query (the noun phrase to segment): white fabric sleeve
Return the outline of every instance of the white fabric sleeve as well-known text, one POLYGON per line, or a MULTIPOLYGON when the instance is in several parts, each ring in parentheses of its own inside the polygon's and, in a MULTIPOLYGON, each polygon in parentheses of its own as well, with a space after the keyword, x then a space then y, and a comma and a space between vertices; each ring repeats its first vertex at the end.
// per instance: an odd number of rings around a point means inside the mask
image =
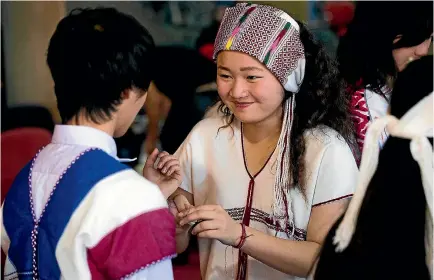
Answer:
POLYGON ((358 175, 358 169, 353 155, 348 145, 343 140, 335 139, 329 145, 324 152, 320 166, 313 199, 313 207, 321 205, 342 199, 351 197, 355 191, 358 175))
POLYGON ((193 130, 187 137, 175 153, 175 157, 178 158, 181 168, 183 179, 182 183, 180 187, 181 188, 186 191, 190 193, 193 193, 192 184, 192 145, 191 141, 193 130))
POLYGON ((152 280, 156 279, 161 280, 172 280, 174 279, 173 275, 173 271, 171 259, 167 259, 165 260, 160 262, 145 269, 139 271, 128 278, 126 279, 131 280, 152 280))

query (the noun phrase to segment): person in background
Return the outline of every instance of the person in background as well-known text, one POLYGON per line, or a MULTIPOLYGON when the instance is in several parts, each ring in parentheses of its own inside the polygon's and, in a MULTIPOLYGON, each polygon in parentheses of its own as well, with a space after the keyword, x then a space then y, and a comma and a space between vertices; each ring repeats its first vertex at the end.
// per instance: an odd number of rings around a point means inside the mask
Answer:
POLYGON ((205 57, 212 61, 213 61, 213 57, 214 43, 218 30, 226 8, 234 5, 234 1, 215 1, 216 6, 213 19, 211 23, 208 27, 204 28, 196 41, 196 49, 205 57))
POLYGON ((164 46, 155 48, 154 55, 153 73, 154 77, 149 90, 149 99, 145 106, 146 113, 149 119, 147 134, 144 144, 146 153, 150 154, 156 145, 159 138, 162 148, 169 153, 173 154, 194 126, 202 119, 204 112, 200 111, 195 102, 195 97, 198 87, 215 81, 216 73, 215 64, 211 61, 201 55, 195 50, 182 47, 172 46, 164 46), (159 124, 161 120, 165 120, 160 135, 159 130, 159 124))
MULTIPOLYGON (((388 109, 393 87, 397 74, 406 68, 409 63, 426 55, 432 42, 433 24, 433 1, 401 2, 372 2, 364 1, 357 4, 353 21, 349 24, 346 34, 341 38, 337 52, 337 56, 340 71, 348 85, 348 92, 352 97, 351 111, 355 128, 359 150, 362 151, 366 131, 370 123, 377 118, 385 116, 388 109)), ((380 140, 382 146, 388 137, 388 132, 384 131, 380 140)))
MULTIPOLYGON (((148 93, 149 98, 145 104, 145 110, 148 117, 148 125, 142 151, 148 155, 156 148, 159 140, 162 148, 169 153, 173 154, 191 130, 202 118, 205 112, 201 110, 197 103, 197 94, 205 95, 210 89, 205 88, 205 92, 198 93, 198 87, 215 83, 216 71, 214 62, 209 60, 201 55, 195 50, 173 46, 167 46, 165 47, 156 47, 154 54, 155 61, 153 69, 153 78, 148 93), (162 126, 160 125, 163 120, 165 122, 162 126)), ((183 253, 178 255, 173 261, 174 264, 188 264, 189 249, 183 253)), ((142 169, 143 165, 139 164, 136 169, 142 169)))
POLYGON ((351 22, 354 14, 354 3, 349 1, 312 1, 314 15, 315 19, 308 22, 308 26, 315 38, 323 44, 327 52, 332 58, 336 58, 336 51, 339 43, 339 39, 345 34, 347 25, 351 22))
POLYGON ((212 58, 214 42, 225 8, 233 4, 233 1, 216 1, 216 7, 211 25, 203 29, 196 41, 195 50, 175 46, 157 47, 156 59, 157 59, 156 78, 151 85, 149 98, 146 108, 146 113, 149 120, 146 138, 144 144, 144 151, 147 155, 156 147, 159 139, 164 149, 172 153, 177 149, 193 126, 205 115, 206 110, 218 100, 218 95, 216 91, 214 62, 212 58), (161 121, 165 121, 161 133, 160 138, 160 125, 161 121), (167 63, 171 64, 171 70, 166 68, 167 63))
POLYGON ((352 20, 354 16, 355 5, 357 5, 352 1, 328 1, 323 4, 323 11, 327 20, 329 23, 330 28, 339 38, 345 35, 347 31, 347 26, 352 20))
POLYGON ((162 188, 180 184, 181 177, 179 163, 175 159, 160 169, 153 167, 159 151, 152 153, 143 172, 147 180, 120 162, 129 160, 118 158, 114 137, 120 137, 125 133, 145 101, 153 70, 151 56, 155 45, 151 36, 135 19, 112 8, 74 10, 60 21, 50 41, 47 54, 47 63, 54 81, 58 108, 63 124, 55 127, 52 142, 44 148, 24 167, 16 178, 2 206, 0 219, 2 224, 1 245, 7 256, 4 272, 5 279, 173 279, 171 259, 175 254, 175 223, 164 196, 156 185, 162 188))
POLYGON ((314 280, 345 279, 363 280, 404 279, 433 279, 433 233, 433 150, 432 146, 433 134, 433 56, 426 56, 410 64, 398 74, 392 93, 390 115, 378 119, 371 124, 367 133, 357 189, 348 209, 343 218, 338 220, 329 232, 319 259, 314 280), (380 151, 378 138, 382 128, 387 126, 390 136, 383 149, 380 151), (407 238, 403 242, 403 221, 408 221, 408 228, 411 228, 411 238, 407 238))
POLYGON ((186 248, 191 234, 198 237, 202 279, 305 279, 320 251, 323 240, 334 221, 344 212, 355 187, 357 168, 350 146, 354 145, 352 127, 348 110, 349 101, 335 64, 315 40, 305 26, 277 8, 264 5, 241 3, 226 10, 215 42, 214 57, 217 62, 217 88, 221 99, 220 110, 222 117, 206 118, 196 125, 175 154, 179 159, 184 176, 180 189, 162 190, 171 194, 168 201, 178 210, 177 251, 181 252, 186 248))

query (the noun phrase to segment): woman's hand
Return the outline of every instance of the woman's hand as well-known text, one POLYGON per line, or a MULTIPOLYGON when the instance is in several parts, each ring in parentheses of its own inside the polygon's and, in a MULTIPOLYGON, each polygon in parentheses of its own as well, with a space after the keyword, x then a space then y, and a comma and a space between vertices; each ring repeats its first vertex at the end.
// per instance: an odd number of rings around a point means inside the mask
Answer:
POLYGON ((205 238, 216 239, 225 244, 230 246, 234 246, 238 245, 242 232, 240 224, 234 221, 222 207, 218 205, 201 205, 203 206, 194 207, 178 214, 181 219, 180 224, 181 226, 188 225, 192 222, 203 220, 194 227, 191 233, 201 238, 205 238))
POLYGON ((155 149, 148 158, 143 169, 143 176, 150 181, 158 185, 166 199, 180 186, 182 182, 182 178, 180 165, 178 159, 171 155, 166 152, 159 152, 158 149, 155 149))
POLYGON ((170 212, 172 213, 175 218, 176 224, 176 234, 182 234, 187 233, 191 225, 187 224, 181 226, 180 223, 179 223, 181 219, 178 214, 189 209, 193 207, 189 202, 185 196, 181 194, 177 194, 173 199, 169 199, 168 202, 170 212))

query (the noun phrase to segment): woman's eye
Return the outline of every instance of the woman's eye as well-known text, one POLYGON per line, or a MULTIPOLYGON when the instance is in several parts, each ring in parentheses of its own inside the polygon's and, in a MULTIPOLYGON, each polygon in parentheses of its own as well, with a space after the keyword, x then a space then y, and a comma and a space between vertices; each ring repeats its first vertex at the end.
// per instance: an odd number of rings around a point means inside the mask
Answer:
POLYGON ((223 74, 219 74, 219 77, 223 79, 230 79, 231 77, 229 75, 223 74))
POLYGON ((258 76, 247 76, 247 80, 252 81, 253 81, 259 78, 258 76))

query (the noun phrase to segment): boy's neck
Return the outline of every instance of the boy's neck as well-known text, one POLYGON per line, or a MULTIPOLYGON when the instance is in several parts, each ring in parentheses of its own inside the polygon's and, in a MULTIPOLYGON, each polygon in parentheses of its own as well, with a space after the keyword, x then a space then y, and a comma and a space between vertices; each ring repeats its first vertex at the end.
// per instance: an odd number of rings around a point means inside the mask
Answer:
POLYGON ((111 120, 107 122, 100 124, 93 122, 87 118, 81 115, 81 116, 74 117, 69 121, 65 124, 69 125, 82 126, 86 126, 94 128, 102 131, 108 134, 113 137, 114 136, 115 124, 114 120, 111 120))

